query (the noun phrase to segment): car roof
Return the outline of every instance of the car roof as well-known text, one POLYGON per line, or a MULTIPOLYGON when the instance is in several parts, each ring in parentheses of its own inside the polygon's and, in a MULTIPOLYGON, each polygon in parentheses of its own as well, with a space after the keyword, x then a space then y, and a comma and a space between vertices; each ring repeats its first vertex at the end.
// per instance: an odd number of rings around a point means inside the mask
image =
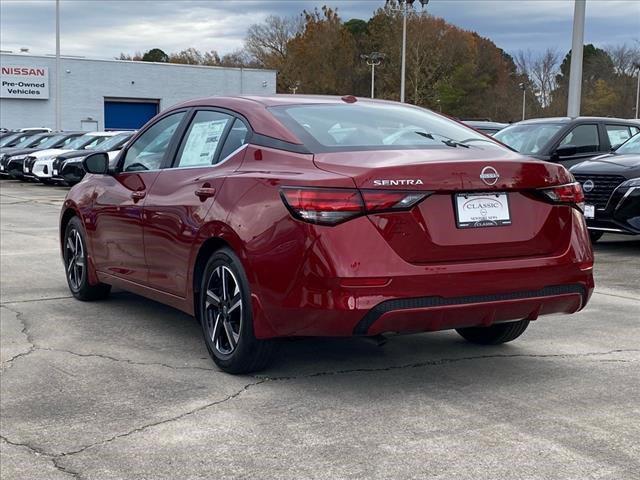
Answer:
POLYGON ((542 123, 569 123, 581 121, 598 121, 619 122, 627 124, 632 124, 640 126, 640 121, 636 120, 632 120, 609 117, 582 116, 574 118, 566 117, 553 117, 529 119, 515 123, 518 125, 542 123))
POLYGON ((467 125, 478 128, 505 128, 510 124, 506 123, 487 121, 465 120, 461 122, 467 125))

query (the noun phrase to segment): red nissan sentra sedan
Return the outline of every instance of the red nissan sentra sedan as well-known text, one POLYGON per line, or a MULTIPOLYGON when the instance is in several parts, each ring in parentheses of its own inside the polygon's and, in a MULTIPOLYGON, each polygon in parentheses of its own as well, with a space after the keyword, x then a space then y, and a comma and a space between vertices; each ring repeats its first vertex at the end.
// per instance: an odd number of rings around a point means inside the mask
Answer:
POLYGON ((111 169, 105 153, 95 153, 85 159, 86 178, 70 191, 61 211, 61 245, 69 287, 76 298, 83 300, 103 299, 114 285, 172 306, 199 318, 210 355, 221 369, 235 374, 264 368, 272 354, 275 338, 289 336, 342 336, 455 329, 469 342, 497 345, 517 338, 538 315, 576 312, 585 306, 593 290, 592 249, 582 212, 583 193, 571 174, 560 165, 529 159, 461 124, 427 110, 402 104, 345 97, 292 96, 207 98, 183 103, 156 116, 131 140, 111 169))

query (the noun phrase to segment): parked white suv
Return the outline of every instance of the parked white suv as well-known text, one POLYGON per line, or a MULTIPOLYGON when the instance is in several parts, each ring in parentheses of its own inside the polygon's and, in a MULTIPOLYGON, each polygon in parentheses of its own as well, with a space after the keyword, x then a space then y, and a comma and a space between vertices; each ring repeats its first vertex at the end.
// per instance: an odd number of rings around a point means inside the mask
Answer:
POLYGON ((48 183, 52 176, 52 167, 54 158, 58 155, 75 150, 92 150, 98 148, 100 144, 110 138, 124 132, 120 131, 110 131, 108 132, 90 132, 78 138, 69 144, 63 149, 51 149, 35 152, 24 159, 23 168, 24 177, 29 178, 36 179, 44 183, 48 183))

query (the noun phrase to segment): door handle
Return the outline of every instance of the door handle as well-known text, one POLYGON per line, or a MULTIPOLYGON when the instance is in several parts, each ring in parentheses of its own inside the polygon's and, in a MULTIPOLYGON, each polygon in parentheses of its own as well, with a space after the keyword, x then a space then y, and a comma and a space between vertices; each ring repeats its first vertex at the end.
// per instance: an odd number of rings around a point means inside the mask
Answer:
POLYGON ((215 196, 216 190, 215 188, 211 187, 207 184, 206 184, 202 186, 202 187, 195 190, 195 195, 199 197, 201 201, 203 201, 208 198, 215 196))
POLYGON ((144 191, 135 191, 131 193, 131 197, 135 203, 142 199, 146 196, 146 192, 144 191))

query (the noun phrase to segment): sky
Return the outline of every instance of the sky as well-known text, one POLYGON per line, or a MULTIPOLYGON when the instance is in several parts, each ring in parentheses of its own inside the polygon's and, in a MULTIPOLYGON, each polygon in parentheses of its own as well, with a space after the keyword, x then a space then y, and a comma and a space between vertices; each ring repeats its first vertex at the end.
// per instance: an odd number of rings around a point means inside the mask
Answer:
MULTIPOLYGON (((376 9, 384 4, 384 0, 318 0, 257 1, 249 0, 61 0, 61 50, 63 55, 76 55, 94 58, 113 58, 122 53, 142 52, 157 47, 169 53, 192 47, 204 51, 215 50, 223 55, 241 47, 248 25, 259 22, 269 15, 292 16, 325 4, 336 7, 343 20, 354 18, 368 19, 376 9)), ((493 40, 499 47, 512 54, 522 50, 541 51, 551 46, 564 53, 570 49, 574 0, 431 0, 426 8, 428 12, 465 29, 472 30, 493 40)), ((55 52, 55 0, 0 0, 0 50, 16 51, 25 46, 33 54, 50 54, 55 52)), ((587 0, 585 42, 603 46, 618 44, 640 45, 640 0, 587 0)))

